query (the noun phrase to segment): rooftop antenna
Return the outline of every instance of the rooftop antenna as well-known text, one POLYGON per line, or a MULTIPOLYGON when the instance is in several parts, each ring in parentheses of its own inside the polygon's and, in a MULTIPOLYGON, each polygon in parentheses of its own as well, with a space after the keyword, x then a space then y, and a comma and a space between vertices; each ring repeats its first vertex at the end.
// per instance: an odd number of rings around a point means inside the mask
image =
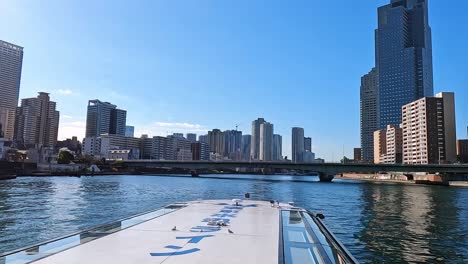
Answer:
POLYGON ((235 127, 236 127, 236 131, 238 131, 238 128, 239 124, 236 124, 235 127))

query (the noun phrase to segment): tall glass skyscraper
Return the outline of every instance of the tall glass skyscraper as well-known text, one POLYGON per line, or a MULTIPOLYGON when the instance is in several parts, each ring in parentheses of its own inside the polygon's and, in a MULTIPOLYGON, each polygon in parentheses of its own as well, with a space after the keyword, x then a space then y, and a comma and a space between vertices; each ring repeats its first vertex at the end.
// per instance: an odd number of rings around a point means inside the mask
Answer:
POLYGON ((376 48, 376 67, 379 75, 378 100, 377 105, 379 130, 389 125, 400 126, 402 106, 406 104, 426 96, 433 96, 433 82, 432 49, 431 30, 428 19, 428 0, 392 0, 390 4, 378 8, 378 27, 375 32, 376 48))
POLYGON ((378 8, 378 27, 375 31, 375 67, 361 79, 361 138, 362 158, 366 161, 373 161, 373 130, 385 129, 387 125, 401 125, 402 107, 406 104, 427 96, 433 96, 432 40, 428 17, 428 0, 391 0, 390 4, 378 8))

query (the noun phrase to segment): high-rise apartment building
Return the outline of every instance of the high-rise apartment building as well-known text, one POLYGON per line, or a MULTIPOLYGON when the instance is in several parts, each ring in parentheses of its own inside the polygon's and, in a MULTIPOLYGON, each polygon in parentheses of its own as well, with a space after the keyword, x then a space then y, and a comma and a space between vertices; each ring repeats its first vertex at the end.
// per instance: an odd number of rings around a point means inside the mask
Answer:
POLYGON ((175 133, 171 136, 166 137, 172 141, 173 149, 173 151, 175 155, 174 159, 177 160, 192 160, 193 153, 191 151, 191 144, 192 142, 187 139, 182 135, 184 134, 175 133))
POLYGON ((32 98, 22 99, 21 106, 17 108, 16 115, 14 140, 25 145, 32 145, 50 147, 54 147, 57 141, 59 121, 59 113, 56 109, 56 103, 50 100, 49 93, 40 92, 36 98, 32 98))
POLYGON ((191 133, 187 133, 186 136, 187 139, 192 142, 196 142, 197 140, 197 134, 191 133))
POLYGON ((456 161, 456 136, 454 93, 440 93, 433 97, 425 97, 403 106, 402 111, 403 145, 403 162, 406 164, 426 164, 451 163, 456 161))
POLYGON ((110 103, 106 102, 102 102, 96 99, 97 100, 90 100, 88 103, 87 113, 86 128, 86 137, 95 137, 99 136, 103 134, 113 134, 120 135, 124 136, 126 128, 126 111, 119 109, 114 105, 110 103))
POLYGON ((250 160, 251 148, 251 135, 244 135, 242 136, 242 140, 241 149, 242 159, 248 161, 250 160))
POLYGON ((225 146, 224 150, 225 150, 224 156, 229 158, 233 160, 240 160, 241 158, 241 149, 242 137, 242 133, 241 131, 233 130, 226 130, 228 131, 224 131, 225 141, 225 146))
POLYGON ((312 152, 312 138, 310 137, 305 137, 304 140, 304 151, 312 152))
POLYGON ((373 155, 374 159, 374 163, 376 164, 380 163, 387 151, 386 146, 387 148, 386 137, 386 131, 387 130, 383 129, 381 130, 375 131, 373 135, 373 141, 374 145, 373 149, 374 153, 373 155))
POLYGON ((253 121, 252 124, 251 143, 251 151, 250 156, 252 160, 259 160, 260 158, 260 125, 266 122, 264 118, 257 118, 259 119, 253 121))
POLYGON ((210 151, 209 146, 207 143, 201 142, 193 142, 191 144, 192 160, 199 160, 208 161, 210 158, 210 151))
POLYGON ((22 47, 0 40, 0 122, 5 139, 11 141, 14 136, 14 131, 16 110, 18 103, 20 85, 22 69, 23 55, 23 47, 22 47))
POLYGON ((401 127, 397 127, 392 125, 388 125, 386 129, 375 131, 374 136, 374 140, 375 152, 374 156, 375 158, 374 163, 391 164, 398 164, 402 163, 402 147, 403 141, 402 137, 403 131, 401 127))
POLYGON ((213 129, 213 130, 208 132, 208 140, 210 148, 210 152, 224 156, 225 150, 225 138, 224 134, 221 130, 217 129, 213 129))
POLYGON ((151 138, 145 137, 141 137, 141 155, 143 159, 166 160, 175 160, 177 157, 175 142, 173 138, 167 137, 156 136, 151 138))
POLYGON ((173 132, 172 137, 179 138, 185 138, 183 133, 174 133, 173 132))
POLYGON ((125 126, 125 136, 128 137, 134 137, 134 131, 135 127, 133 126, 125 126))
POLYGON ((277 134, 274 134, 273 137, 273 153, 272 160, 277 161, 279 161, 283 159, 282 152, 282 136, 277 134))
POLYGON ((379 81, 376 67, 374 68, 368 73, 361 78, 360 99, 360 120, 362 160, 368 162, 374 160, 374 131, 377 131, 379 129, 378 120, 377 105, 378 85, 379 81))
POLYGON ((259 160, 264 161, 271 161, 273 157, 273 142, 274 128, 273 124, 272 124, 268 122, 263 122, 265 123, 260 124, 260 142, 259 147, 260 151, 259 156, 259 160))
POLYGON ((294 127, 292 129, 292 162, 302 162, 303 160, 304 146, 304 128, 294 127))
POLYGON ((378 108, 379 130, 390 124, 398 126, 401 122, 401 114, 402 106, 424 97, 433 96, 432 39, 428 16, 428 0, 391 0, 390 4, 378 8, 378 27, 375 32, 376 48, 376 65, 379 77, 378 108))
POLYGON ((200 135, 199 138, 199 142, 201 142, 209 144, 208 135, 200 135))

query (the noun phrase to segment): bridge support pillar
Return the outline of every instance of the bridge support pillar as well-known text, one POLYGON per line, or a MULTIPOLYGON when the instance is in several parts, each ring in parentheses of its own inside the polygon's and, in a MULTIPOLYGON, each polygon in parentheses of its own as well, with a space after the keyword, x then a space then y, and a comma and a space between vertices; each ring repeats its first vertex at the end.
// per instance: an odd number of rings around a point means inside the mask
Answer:
POLYGON ((320 172, 319 175, 320 182, 332 182, 333 178, 334 180, 334 175, 326 173, 324 173, 320 172))

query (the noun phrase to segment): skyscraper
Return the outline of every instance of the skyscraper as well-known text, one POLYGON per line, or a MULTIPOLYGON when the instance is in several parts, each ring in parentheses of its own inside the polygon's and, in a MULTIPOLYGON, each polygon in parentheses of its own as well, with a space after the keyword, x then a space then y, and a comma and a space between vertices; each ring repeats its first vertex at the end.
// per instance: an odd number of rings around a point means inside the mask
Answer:
POLYGON ((0 122, 4 136, 6 140, 12 140, 14 136, 14 132, 16 108, 18 105, 18 101, 21 77, 23 57, 23 47, 22 47, 6 42, 0 40, 0 122))
POLYGON ((282 136, 277 134, 274 134, 273 137, 273 154, 272 158, 274 161, 278 161, 283 159, 282 152, 282 136))
POLYGON ((310 137, 305 137, 304 140, 304 150, 310 152, 312 152, 312 138, 310 137))
POLYGON ((253 121, 252 124, 251 144, 251 151, 250 156, 252 160, 259 160, 260 154, 260 126, 261 124, 266 122, 264 118, 257 118, 259 119, 253 121))
POLYGON ((361 78, 360 99, 360 128, 361 132, 360 135, 361 139, 362 161, 374 161, 374 152, 373 148, 374 144, 374 131, 379 129, 378 123, 377 102, 378 90, 378 86, 379 80, 376 68, 373 68, 369 73, 365 75, 361 78))
POLYGON ((224 156, 228 157, 233 160, 240 160, 241 158, 241 149, 242 133, 241 131, 233 130, 226 130, 228 131, 224 131, 225 141, 225 151, 224 156))
POLYGON ((95 137, 99 136, 103 134, 114 134, 123 136, 125 135, 126 121, 126 111, 119 109, 114 105, 110 103, 106 102, 102 102, 96 99, 97 100, 90 100, 88 104, 86 126, 86 137, 95 137))
POLYGON ((247 161, 250 160, 251 146, 251 135, 243 135, 242 138, 242 143, 241 147, 242 159, 247 161))
POLYGON ((259 156, 259 160, 264 161, 271 161, 273 157, 273 142, 274 128, 273 124, 272 124, 268 122, 263 122, 265 123, 260 124, 260 140, 259 149, 260 151, 259 156))
POLYGON ((108 133, 111 134, 120 135, 125 136, 126 128, 126 112, 125 110, 117 109, 113 109, 111 112, 110 132, 108 133))
POLYGON ((219 154, 224 156, 225 150, 225 138, 224 133, 220 131, 222 130, 217 129, 213 129, 213 130, 208 132, 208 139, 210 148, 210 152, 213 153, 219 154))
POLYGON ((292 129, 292 162, 301 162, 303 161, 302 157, 304 150, 304 128, 294 127, 292 129))
POLYGON ((14 139, 19 143, 27 145, 33 145, 49 147, 54 147, 57 141, 59 121, 59 113, 56 109, 56 103, 51 101, 48 93, 40 92, 37 98, 32 98, 22 99, 20 108, 19 106, 16 111, 15 134, 14 139))
POLYGON ((402 106, 421 98, 433 95, 432 40, 428 17, 428 0, 391 0, 390 4, 378 8, 378 27, 375 32, 376 48, 376 66, 379 78, 378 95, 378 115, 379 129, 384 129, 388 124, 397 126, 401 124, 401 110, 402 106))
POLYGON ((432 40, 428 17, 428 0, 391 0, 390 4, 378 8, 378 27, 375 31, 375 67, 361 79, 361 137, 362 159, 366 161, 371 161, 376 157, 373 157, 373 131, 385 129, 387 125, 399 126, 401 122, 401 109, 403 105, 424 97, 433 95, 432 40))

